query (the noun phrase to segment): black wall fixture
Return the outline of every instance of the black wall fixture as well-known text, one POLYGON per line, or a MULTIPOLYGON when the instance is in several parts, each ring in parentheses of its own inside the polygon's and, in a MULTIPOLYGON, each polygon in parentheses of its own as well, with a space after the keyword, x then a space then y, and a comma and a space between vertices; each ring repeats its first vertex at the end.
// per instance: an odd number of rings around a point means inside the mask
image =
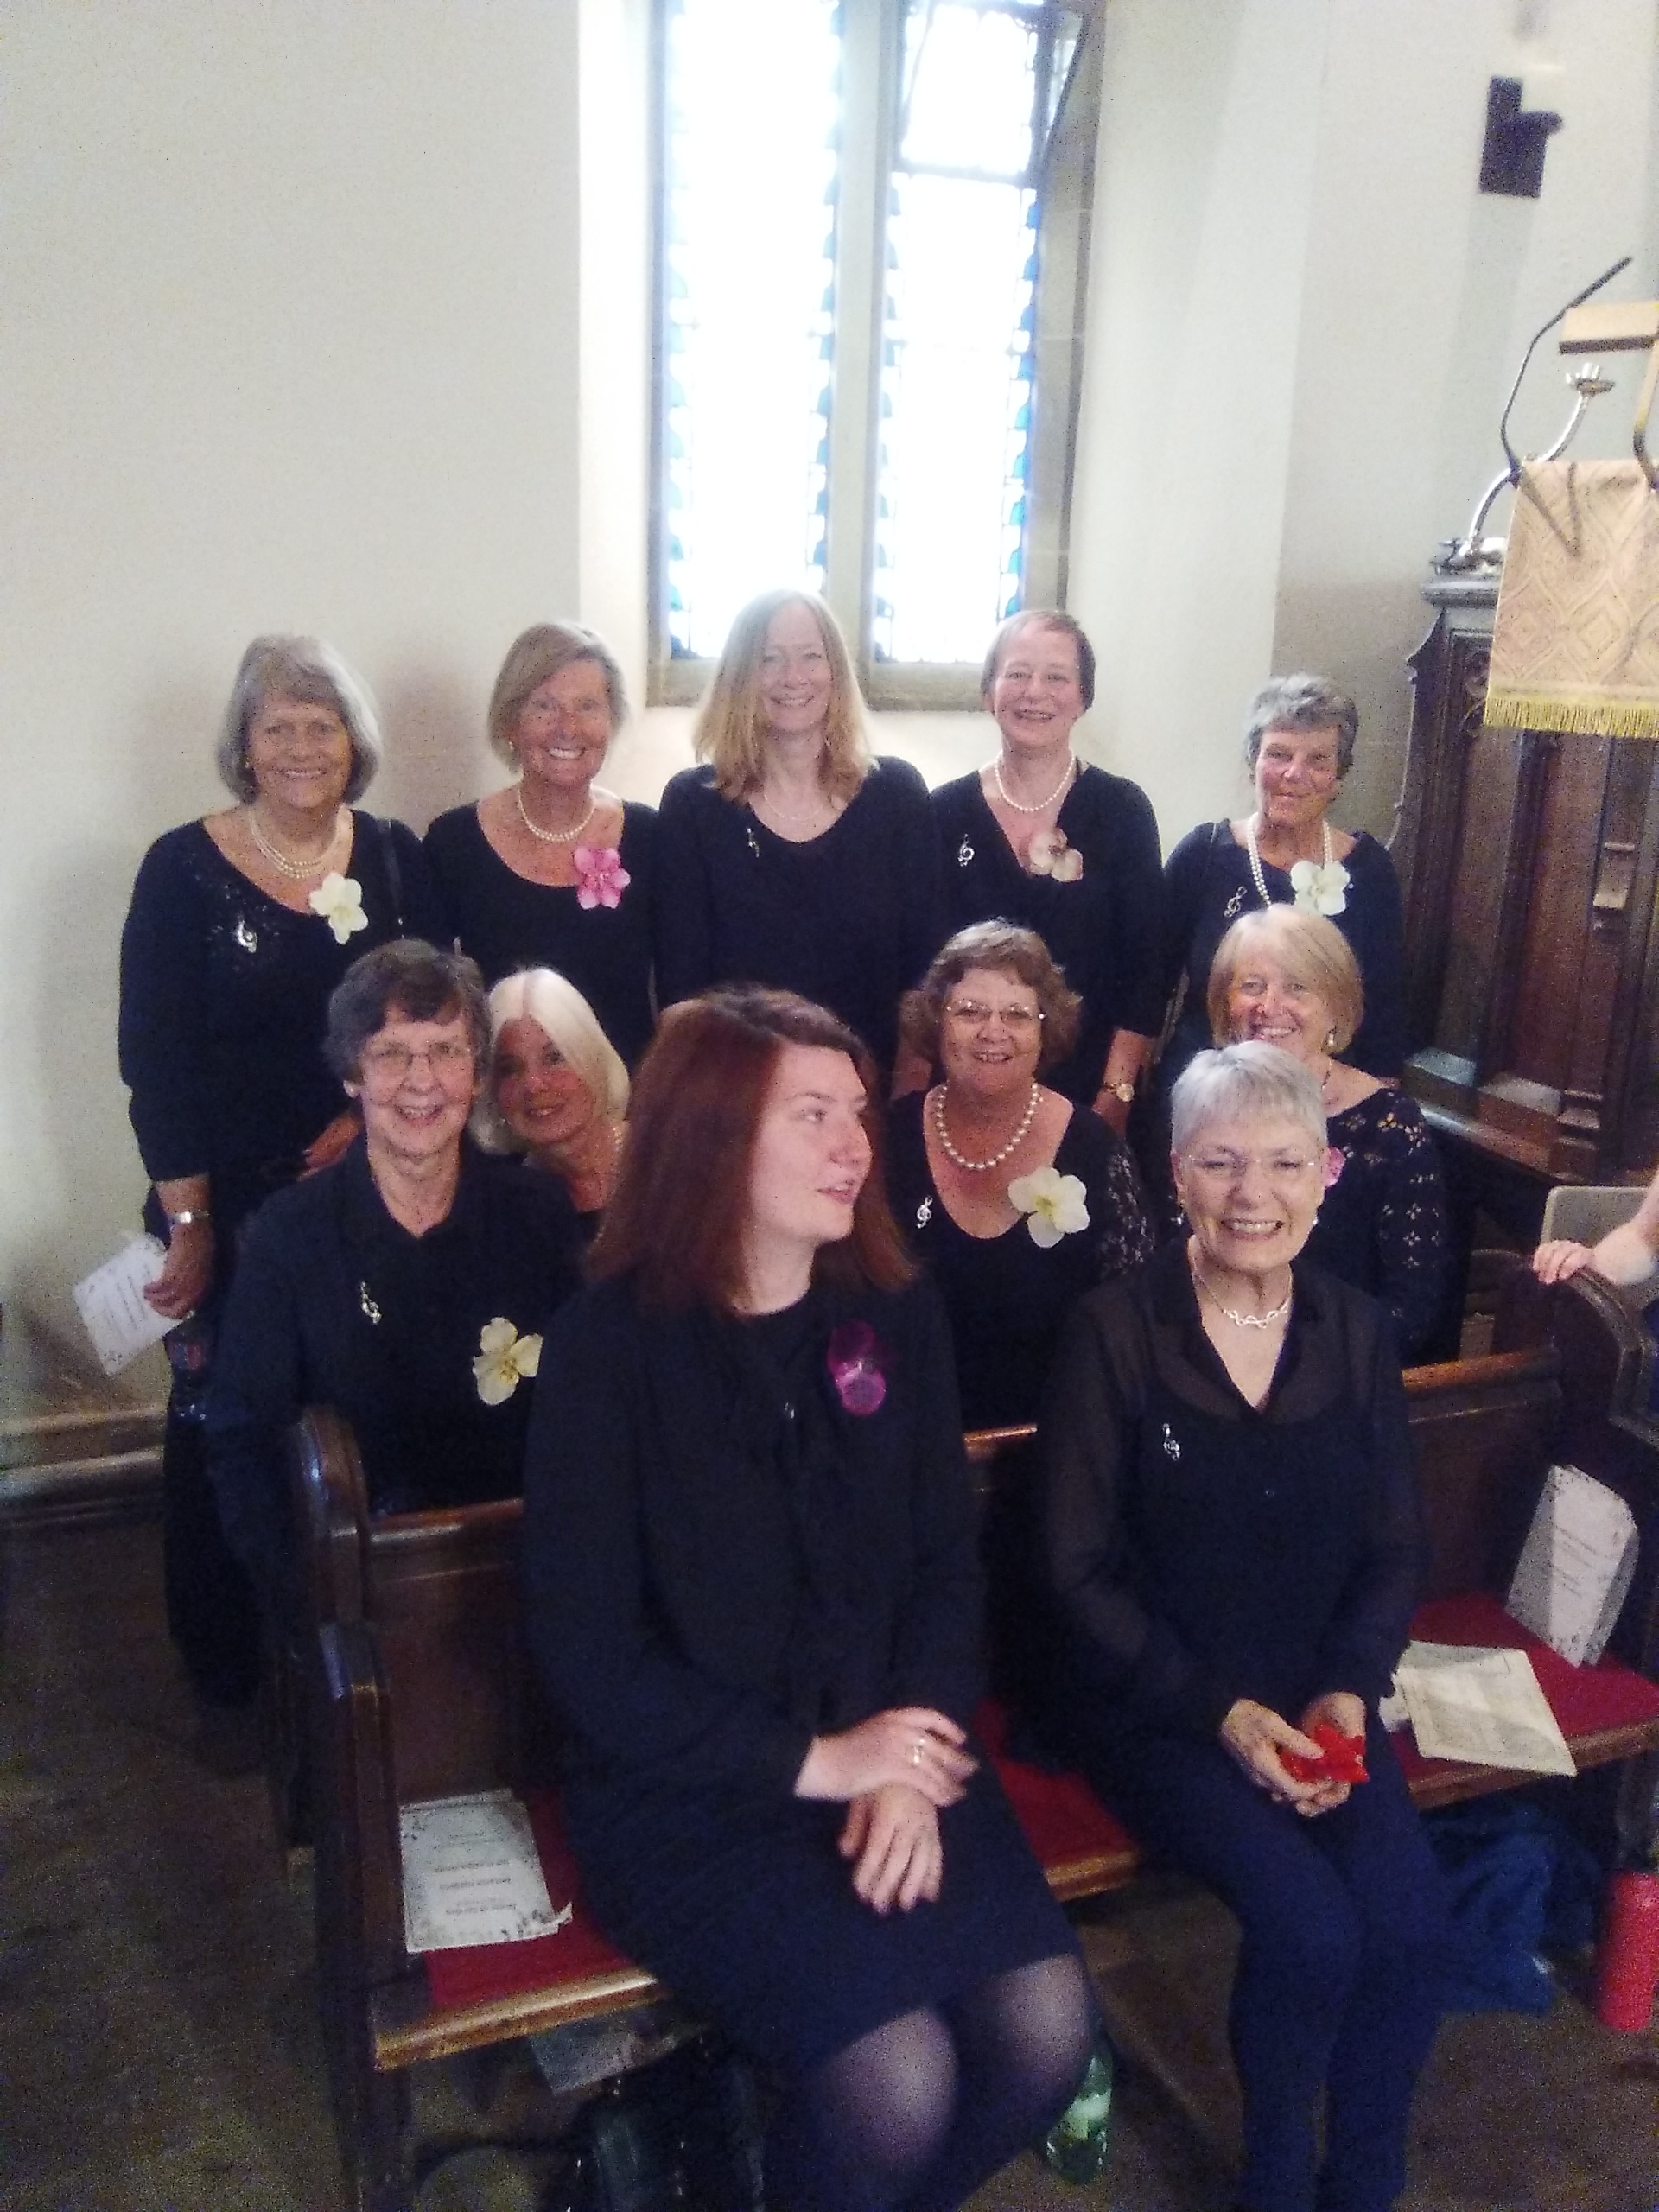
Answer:
POLYGON ((1522 112, 1523 87, 1521 79, 1495 77, 1490 80, 1486 125, 1478 187, 1483 193, 1535 198, 1541 196, 1546 148, 1549 136, 1562 126, 1563 118, 1556 112, 1542 110, 1522 112))

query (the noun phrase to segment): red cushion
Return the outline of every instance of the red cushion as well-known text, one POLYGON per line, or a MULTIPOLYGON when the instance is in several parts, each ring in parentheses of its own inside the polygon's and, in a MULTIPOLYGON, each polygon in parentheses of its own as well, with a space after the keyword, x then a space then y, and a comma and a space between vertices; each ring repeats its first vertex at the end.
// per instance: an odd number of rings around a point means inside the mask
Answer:
POLYGON ((1007 1750, 1007 1715, 995 1700, 987 1700, 974 1718, 979 1738, 992 1753, 1000 1779, 1033 1853, 1046 1870, 1096 1854, 1137 1850, 1130 1832, 1102 1804, 1079 1774, 1040 1769, 1011 1757, 1007 1750))
MULTIPOLYGON (((1496 1597, 1479 1592, 1428 1601, 1419 1608, 1411 1625, 1414 1637, 1424 1641, 1523 1649, 1530 1656, 1540 1685, 1566 1737, 1570 1740, 1624 1726, 1659 1721, 1659 1687, 1608 1654, 1592 1667, 1575 1667, 1510 1617, 1496 1597)), ((1395 1735, 1395 1746, 1407 1778, 1455 1763, 1428 1759, 1418 1751, 1408 1727, 1395 1735)))
POLYGON ((549 1894, 556 1910, 570 1901, 576 1906, 574 1919, 554 1935, 521 1942, 442 1950, 425 1955, 429 1998, 435 2008, 446 2010, 572 1983, 626 1968, 630 1962, 607 1942, 582 1905, 576 1866, 563 1833, 556 1791, 533 1793, 526 1802, 549 1894))

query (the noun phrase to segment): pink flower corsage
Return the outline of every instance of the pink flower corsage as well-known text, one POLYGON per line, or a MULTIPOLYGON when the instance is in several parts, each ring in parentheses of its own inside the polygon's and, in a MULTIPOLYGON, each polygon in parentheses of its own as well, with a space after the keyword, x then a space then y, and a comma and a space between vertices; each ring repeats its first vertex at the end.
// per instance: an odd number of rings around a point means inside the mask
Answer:
POLYGON ((887 1394, 883 1349, 869 1325, 857 1320, 842 1323, 832 1332, 828 1346, 827 1364, 841 1402, 849 1413, 860 1417, 873 1414, 881 1407, 887 1394))
POLYGON ((598 848, 580 844, 574 849, 573 860, 578 878, 577 891, 578 904, 584 911, 601 906, 613 909, 620 905, 622 893, 631 882, 631 875, 621 865, 619 848, 598 848))
POLYGON ((1027 872, 1036 875, 1046 875, 1059 882, 1077 881, 1083 874, 1082 855, 1070 846, 1064 832, 1055 827, 1037 833, 1029 842, 1026 866, 1027 872))

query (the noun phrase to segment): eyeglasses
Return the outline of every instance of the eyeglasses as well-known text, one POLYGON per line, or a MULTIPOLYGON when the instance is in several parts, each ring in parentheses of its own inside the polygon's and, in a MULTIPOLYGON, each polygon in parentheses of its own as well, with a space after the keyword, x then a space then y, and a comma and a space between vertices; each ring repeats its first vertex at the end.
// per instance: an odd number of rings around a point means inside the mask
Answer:
POLYGON ((1249 1155, 1218 1151, 1190 1156, 1182 1162, 1189 1173, 1212 1181, 1235 1181, 1254 1168, 1273 1184, 1294 1184, 1320 1163, 1317 1159, 1288 1153, 1249 1155))
POLYGON ((1015 1034, 1027 1034, 1045 1020, 1042 1009, 1020 1006, 994 1007, 972 1000, 959 1000, 948 1002, 944 1010, 949 1018, 966 1027, 980 1027, 995 1019, 1000 1020, 1015 1034))
POLYGON ((426 1047, 412 1048, 402 1044, 385 1044, 366 1049, 362 1056, 365 1072, 378 1083, 392 1084, 406 1078, 416 1060, 424 1059, 432 1073, 441 1078, 473 1070, 474 1054, 471 1045, 456 1039, 441 1039, 426 1047))

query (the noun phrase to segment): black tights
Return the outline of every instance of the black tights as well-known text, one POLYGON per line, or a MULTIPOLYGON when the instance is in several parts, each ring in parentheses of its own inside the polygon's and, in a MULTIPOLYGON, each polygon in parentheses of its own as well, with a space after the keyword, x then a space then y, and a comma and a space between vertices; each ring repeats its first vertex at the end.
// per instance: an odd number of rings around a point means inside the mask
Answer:
POLYGON ((1063 1953, 995 1978, 938 2006, 908 2012, 874 2030, 790 2086, 766 2144, 768 2203, 798 2212, 948 2212, 1052 2123, 1077 2088, 1091 2050, 1096 2013, 1086 1974, 1076 1956, 1063 1953))

